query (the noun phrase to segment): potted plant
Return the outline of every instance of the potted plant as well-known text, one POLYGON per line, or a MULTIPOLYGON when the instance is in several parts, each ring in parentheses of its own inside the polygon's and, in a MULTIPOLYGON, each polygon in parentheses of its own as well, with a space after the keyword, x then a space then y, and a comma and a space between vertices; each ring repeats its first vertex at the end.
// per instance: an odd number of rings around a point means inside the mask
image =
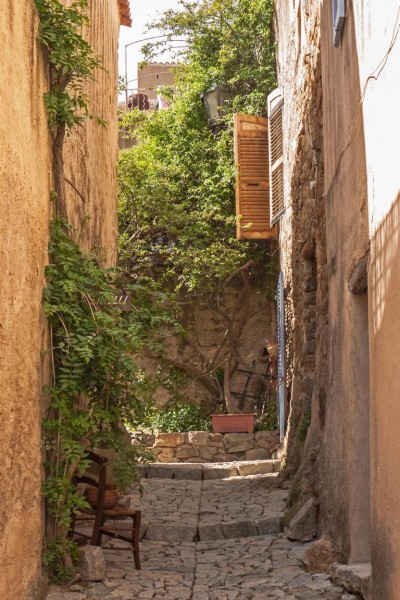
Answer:
POLYGON ((212 419, 213 433, 234 433, 239 432, 252 433, 254 430, 255 413, 237 413, 235 414, 217 414, 211 415, 212 419))

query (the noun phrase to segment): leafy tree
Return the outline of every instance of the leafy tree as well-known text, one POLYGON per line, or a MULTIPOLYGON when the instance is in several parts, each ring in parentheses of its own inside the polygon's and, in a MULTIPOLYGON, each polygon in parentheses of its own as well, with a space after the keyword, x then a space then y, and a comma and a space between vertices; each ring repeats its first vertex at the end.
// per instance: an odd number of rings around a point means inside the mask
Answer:
POLYGON ((146 46, 146 53, 149 60, 172 40, 183 36, 187 41, 175 71, 176 86, 165 91, 174 101, 169 109, 147 114, 135 110, 127 113, 122 120, 123 130, 132 129, 135 142, 133 149, 121 153, 119 168, 120 256, 122 266, 135 280, 154 279, 162 283, 166 290, 178 293, 183 309, 182 321, 189 329, 188 344, 194 336, 193 303, 204 306, 223 322, 224 330, 221 339, 191 361, 171 360, 174 365, 187 370, 192 377, 202 382, 215 395, 225 399, 230 411, 236 408, 230 394, 230 380, 240 364, 250 368, 241 354, 245 331, 256 310, 250 300, 252 283, 268 278, 268 272, 274 271, 274 243, 237 241, 235 235, 234 196, 235 170, 233 160, 233 112, 238 111, 265 116, 267 95, 275 85, 275 60, 272 30, 273 0, 210 0, 182 1, 180 11, 169 10, 152 26, 164 33, 166 41, 146 46), (213 130, 209 127, 200 94, 214 82, 228 88, 232 95, 229 107, 217 128, 213 130), (236 305, 227 310, 229 296, 232 286, 238 290, 236 305), (222 367, 225 372, 223 386, 217 373, 222 367))

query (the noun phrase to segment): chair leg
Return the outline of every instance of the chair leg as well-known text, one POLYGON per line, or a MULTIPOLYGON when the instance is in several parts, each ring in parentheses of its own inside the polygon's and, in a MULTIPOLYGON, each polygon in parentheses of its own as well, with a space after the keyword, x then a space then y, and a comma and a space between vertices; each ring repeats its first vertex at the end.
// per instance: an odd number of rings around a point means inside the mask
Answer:
POLYGON ((133 518, 132 544, 133 548, 133 553, 135 565, 136 569, 140 571, 141 567, 139 549, 140 530, 141 518, 141 511, 136 511, 136 515, 133 518))
POLYGON ((71 514, 71 520, 67 536, 69 540, 73 538, 73 536, 75 528, 76 515, 73 511, 71 514))

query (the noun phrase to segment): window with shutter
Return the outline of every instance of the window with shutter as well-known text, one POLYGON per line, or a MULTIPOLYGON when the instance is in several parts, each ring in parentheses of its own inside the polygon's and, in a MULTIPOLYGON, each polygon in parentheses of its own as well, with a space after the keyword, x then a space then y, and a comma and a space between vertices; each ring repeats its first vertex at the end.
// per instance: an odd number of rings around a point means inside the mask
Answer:
POLYGON ((278 227, 271 227, 270 218, 268 156, 268 119, 252 115, 234 114, 234 132, 236 176, 236 199, 237 239, 278 239, 278 227))
POLYGON ((268 97, 269 136, 269 154, 270 158, 269 165, 269 170, 271 186, 270 187, 270 203, 271 225, 275 224, 285 211, 284 203, 283 174, 283 125, 282 121, 283 113, 283 95, 281 89, 275 89, 268 97))

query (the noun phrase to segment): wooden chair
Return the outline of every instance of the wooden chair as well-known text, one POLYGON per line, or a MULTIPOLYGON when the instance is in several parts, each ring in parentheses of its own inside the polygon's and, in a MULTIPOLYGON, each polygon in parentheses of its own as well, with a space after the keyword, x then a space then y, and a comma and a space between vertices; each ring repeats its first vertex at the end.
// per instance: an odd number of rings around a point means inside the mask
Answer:
POLYGON ((123 540, 132 544, 134 561, 136 569, 141 570, 139 550, 139 542, 141 518, 141 510, 131 510, 118 506, 111 508, 104 508, 107 485, 106 468, 107 470, 108 459, 100 456, 93 452, 89 452, 88 457, 93 465, 94 476, 87 475, 79 476, 75 476, 73 481, 75 484, 84 483, 97 488, 97 496, 96 507, 85 509, 81 509, 78 514, 73 513, 69 537, 76 535, 90 540, 89 545, 101 546, 102 536, 104 535, 123 540), (76 521, 94 522, 91 536, 75 530, 76 521), (121 520, 126 521, 132 518, 132 526, 128 528, 118 524, 121 520))

